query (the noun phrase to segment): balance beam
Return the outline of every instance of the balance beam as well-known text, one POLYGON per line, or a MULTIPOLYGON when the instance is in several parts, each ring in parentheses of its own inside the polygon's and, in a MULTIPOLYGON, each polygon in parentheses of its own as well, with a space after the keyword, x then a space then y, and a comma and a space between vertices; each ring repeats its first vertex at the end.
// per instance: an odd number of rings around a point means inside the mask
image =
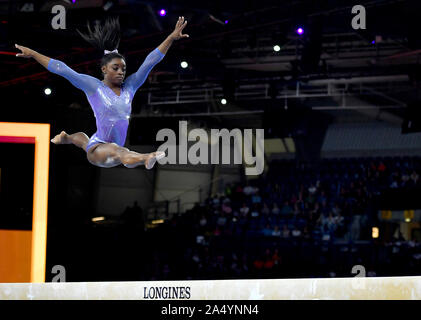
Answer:
POLYGON ((299 279, 230 280, 159 281, 129 282, 114 282, 24 283, 0 283, 0 300, 314 300, 404 300, 421 300, 421 277, 416 277, 374 277, 299 279))

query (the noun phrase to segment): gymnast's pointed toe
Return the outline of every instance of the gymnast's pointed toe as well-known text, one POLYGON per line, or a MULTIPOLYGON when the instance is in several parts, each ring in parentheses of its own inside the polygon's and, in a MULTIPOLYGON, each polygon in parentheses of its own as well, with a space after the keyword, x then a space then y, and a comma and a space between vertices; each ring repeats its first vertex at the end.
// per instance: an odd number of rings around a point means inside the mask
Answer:
POLYGON ((67 139, 67 133, 64 131, 61 132, 61 133, 57 135, 53 138, 50 141, 55 144, 66 144, 68 143, 66 137, 67 139))
POLYGON ((157 160, 159 160, 165 157, 165 152, 161 151, 159 151, 155 152, 156 161, 157 160))
POLYGON ((155 164, 157 160, 161 159, 165 156, 165 152, 160 151, 156 151, 158 152, 151 153, 147 160, 145 162, 145 166, 147 170, 152 169, 155 164))

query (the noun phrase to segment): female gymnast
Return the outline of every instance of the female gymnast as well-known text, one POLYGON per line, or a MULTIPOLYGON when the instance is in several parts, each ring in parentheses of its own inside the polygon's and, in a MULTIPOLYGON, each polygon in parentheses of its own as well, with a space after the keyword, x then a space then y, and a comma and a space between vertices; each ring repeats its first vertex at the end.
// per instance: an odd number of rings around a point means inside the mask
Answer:
POLYGON ((97 131, 89 138, 83 131, 68 135, 64 130, 50 141, 56 144, 73 144, 86 151, 88 161, 94 165, 107 168, 122 164, 130 169, 144 164, 147 169, 152 169, 156 161, 164 157, 165 153, 160 151, 147 154, 141 154, 130 150, 124 147, 131 111, 131 104, 136 91, 144 82, 154 66, 161 61, 174 41, 189 36, 182 33, 187 23, 183 17, 179 17, 174 30, 161 44, 148 55, 135 74, 130 75, 124 82, 126 71, 125 59, 117 50, 120 40, 120 25, 118 19, 107 19, 103 27, 96 25, 93 33, 88 23, 89 35, 84 35, 77 30, 82 37, 92 45, 104 52, 101 62, 101 70, 104 77, 102 81, 89 75, 77 73, 61 61, 50 58, 26 47, 14 44, 22 52, 15 55, 16 57, 33 58, 50 71, 64 77, 79 89, 84 91, 87 97, 96 118, 97 131))

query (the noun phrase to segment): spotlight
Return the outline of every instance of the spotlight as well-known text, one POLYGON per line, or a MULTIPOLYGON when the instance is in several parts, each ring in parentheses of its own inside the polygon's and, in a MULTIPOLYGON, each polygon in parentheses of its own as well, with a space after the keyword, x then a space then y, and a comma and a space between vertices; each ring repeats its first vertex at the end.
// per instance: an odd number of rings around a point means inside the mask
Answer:
POLYGON ((166 15, 166 10, 165 9, 161 9, 159 12, 159 15, 163 17, 164 16, 166 15))
POLYGON ((281 49, 279 45, 275 45, 273 48, 274 51, 277 52, 281 50, 279 49, 281 49))
POLYGON ((188 63, 186 61, 182 61, 181 64, 180 64, 183 69, 187 68, 188 67, 188 63))
POLYGON ((226 23, 224 24, 228 24, 229 21, 227 20, 223 21, 226 23))
POLYGON ((102 216, 100 217, 95 217, 91 219, 92 221, 93 222, 97 222, 106 220, 104 219, 106 218, 102 216))
POLYGON ((297 34, 302 35, 304 33, 304 29, 300 27, 296 30, 296 32, 297 34))
POLYGON ((371 44, 375 44, 376 42, 374 39, 371 43, 371 44))
POLYGON ((221 104, 225 105, 226 103, 227 105, 227 101, 224 97, 222 100, 221 98, 221 104))
POLYGON ((46 88, 44 91, 45 95, 49 95, 53 92, 52 91, 50 88, 46 88))

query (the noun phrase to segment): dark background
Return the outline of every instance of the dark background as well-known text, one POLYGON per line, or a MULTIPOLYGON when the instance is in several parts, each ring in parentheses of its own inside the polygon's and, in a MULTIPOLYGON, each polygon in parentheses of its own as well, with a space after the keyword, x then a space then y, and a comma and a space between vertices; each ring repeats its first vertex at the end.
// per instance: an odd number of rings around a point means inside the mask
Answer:
MULTIPOLYGON (((384 123, 390 120, 402 129, 401 134, 416 134, 421 130, 419 113, 419 52, 421 45, 418 33, 420 25, 418 1, 359 1, 367 9, 367 30, 352 30, 351 25, 353 1, 92 1, 61 2, 67 9, 67 30, 53 30, 51 26, 53 1, 0 1, 1 96, 0 121, 50 123, 52 137, 61 131, 74 132, 83 131, 90 137, 96 130, 94 117, 84 93, 73 87, 65 79, 50 73, 33 60, 16 58, 15 43, 28 47, 50 57, 64 61, 78 72, 100 77, 99 61, 102 55, 81 39, 75 29, 86 31, 86 22, 102 21, 108 16, 119 16, 122 29, 122 40, 118 51, 126 57, 127 75, 135 72, 147 54, 160 44, 173 29, 178 16, 185 16, 188 21, 186 31, 191 37, 175 43, 138 92, 132 104, 133 111, 126 147, 151 150, 158 146, 155 140, 156 132, 163 127, 177 129, 179 120, 188 120, 194 127, 213 128, 265 128, 265 138, 293 138, 296 150, 286 160, 267 158, 268 172, 255 181, 249 181, 241 168, 228 195, 226 185, 219 186, 217 194, 209 191, 193 210, 179 210, 176 215, 168 213, 163 224, 152 228, 148 209, 163 206, 150 197, 149 203, 131 211, 132 202, 127 203, 127 213, 117 212, 103 223, 93 223, 91 219, 98 215, 98 193, 102 170, 89 164, 83 151, 71 146, 50 146, 50 165, 46 280, 50 282, 52 266, 59 264, 66 267, 67 281, 95 281, 234 278, 351 276, 350 271, 354 264, 364 264, 375 276, 416 275, 419 269, 417 231, 408 239, 394 239, 393 235, 403 221, 383 222, 378 220, 377 211, 420 209, 420 184, 390 188, 395 170, 399 181, 405 170, 420 172, 419 150, 417 144, 400 154, 355 153, 352 157, 344 154, 330 160, 323 157, 321 150, 329 125, 335 123, 384 123), (341 175, 362 166, 361 173, 347 192, 356 192, 360 183, 369 199, 364 215, 368 221, 360 239, 340 244, 318 240, 312 235, 308 242, 284 241, 265 237, 255 240, 250 219, 243 232, 214 236, 218 207, 212 200, 230 198, 233 209, 241 207, 243 200, 252 203, 252 197, 232 198, 237 186, 245 187, 248 183, 259 188, 261 197, 270 204, 277 202, 282 207, 286 196, 275 188, 285 189, 289 198, 299 192, 301 183, 307 189, 319 176, 330 177, 325 181, 349 181, 341 175), (363 107, 341 109, 343 96, 335 97, 311 82, 324 79, 348 98, 358 97, 363 107), (284 261, 281 267, 269 270, 257 267, 255 262, 270 260, 276 248, 284 261), (377 81, 368 83, 350 82, 346 85, 334 81, 379 76, 377 81), (200 98, 185 96, 180 104, 173 100, 177 91, 186 95, 192 89, 200 98), (369 183, 382 161, 387 164, 388 171, 369 183), (371 239, 371 226, 380 226, 381 239, 371 239), (197 245, 197 235, 205 235, 209 245, 197 245), (199 223, 202 215, 207 217, 207 230, 202 230, 199 223), (303 26, 305 34, 299 37, 295 32, 296 26, 303 26), (164 18, 156 14, 162 7, 169 11, 164 18), (190 63, 188 69, 179 68, 183 58, 190 63), (247 266, 247 270, 235 271, 233 264, 247 266), (54 93, 47 97, 42 91, 48 86, 54 93), (34 4, 27 13, 22 7, 25 3, 34 4), (203 88, 207 88, 212 95, 204 99, 203 88), (275 43, 281 47, 279 54, 272 51, 275 43), (219 102, 223 96, 230 102, 226 106, 219 102), (294 97, 299 82, 300 97, 294 97), (311 93, 321 93, 319 98, 310 97, 311 93), (372 43, 380 35, 384 41, 372 43), (396 80, 403 75, 408 78, 404 81, 396 80)), ((0 148, 2 173, 1 227, 11 225, 3 219, 22 208, 32 210, 33 146, 2 144, 0 148)), ((26 214, 16 223, 23 229, 31 228, 26 214)), ((344 205, 343 210, 348 210, 347 228, 356 213, 344 205)), ((157 165, 153 170, 152 185, 156 184, 157 165)), ((352 199, 363 200, 359 193, 352 199)))

